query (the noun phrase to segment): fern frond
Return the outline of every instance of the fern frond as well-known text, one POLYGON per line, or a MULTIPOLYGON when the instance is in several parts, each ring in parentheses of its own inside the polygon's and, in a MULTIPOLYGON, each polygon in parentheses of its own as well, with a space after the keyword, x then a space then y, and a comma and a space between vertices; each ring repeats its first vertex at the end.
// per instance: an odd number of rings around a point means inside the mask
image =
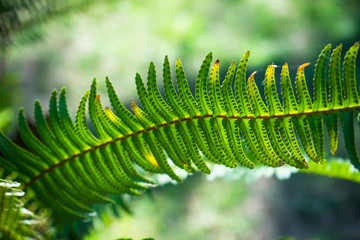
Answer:
POLYGON ((265 76, 265 103, 255 82, 255 72, 246 79, 246 72, 250 51, 245 53, 237 69, 234 61, 231 65, 221 86, 219 76, 220 60, 216 61, 211 69, 212 53, 208 54, 201 66, 196 81, 195 96, 192 96, 181 61, 176 60, 175 71, 178 94, 172 81, 169 59, 165 57, 163 68, 165 100, 161 95, 157 86, 155 65, 150 63, 146 85, 139 73, 135 79, 142 109, 133 102, 132 107, 133 114, 121 103, 110 80, 106 79, 109 98, 115 112, 102 106, 96 87, 96 79, 92 83, 90 91, 85 93, 79 105, 74 124, 67 111, 66 92, 63 88, 57 101, 57 91, 51 93, 49 121, 45 119, 39 101, 35 102, 35 121, 40 139, 29 128, 22 109, 19 113, 19 131, 28 149, 23 149, 12 142, 4 135, 0 133, 0 150, 6 158, 1 160, 0 165, 7 172, 17 171, 25 189, 32 188, 43 205, 52 209, 55 221, 62 223, 73 221, 75 217, 86 218, 91 213, 90 204, 101 202, 113 202, 108 197, 115 194, 125 194, 138 195, 154 183, 146 173, 166 174, 178 182, 183 181, 175 168, 191 173, 198 171, 210 173, 209 163, 220 164, 232 168, 241 165, 252 169, 256 165, 279 167, 287 164, 300 169, 319 168, 324 161, 324 121, 329 132, 331 153, 335 155, 339 134, 339 118, 342 125, 346 150, 354 167, 360 169, 360 162, 356 147, 354 119, 360 111, 360 103, 355 76, 355 59, 359 46, 356 42, 344 56, 342 73, 340 67, 341 45, 332 51, 330 44, 322 51, 316 64, 314 78, 314 96, 312 101, 305 78, 305 68, 309 63, 299 66, 295 79, 296 95, 292 86, 287 63, 282 68, 280 80, 281 84, 282 100, 277 95, 275 68, 272 64, 267 68, 265 76), (86 103, 92 125, 96 133, 91 132, 86 120, 86 103), (309 163, 304 159, 310 159, 315 163, 309 163))
POLYGON ((339 159, 333 159, 329 161, 328 161, 321 165, 311 162, 308 164, 311 166, 307 169, 301 169, 300 172, 315 174, 324 176, 333 177, 339 178, 352 181, 355 182, 360 183, 360 174, 358 170, 354 168, 354 166, 348 161, 343 160, 339 159))
POLYGON ((36 239, 41 240, 50 239, 52 233, 49 227, 49 223, 45 223, 48 221, 46 214, 42 213, 39 215, 34 214, 34 206, 30 210, 24 207, 24 203, 28 200, 24 192, 20 188, 20 183, 5 179, 0 179, 0 229, 1 239, 14 240, 36 239))

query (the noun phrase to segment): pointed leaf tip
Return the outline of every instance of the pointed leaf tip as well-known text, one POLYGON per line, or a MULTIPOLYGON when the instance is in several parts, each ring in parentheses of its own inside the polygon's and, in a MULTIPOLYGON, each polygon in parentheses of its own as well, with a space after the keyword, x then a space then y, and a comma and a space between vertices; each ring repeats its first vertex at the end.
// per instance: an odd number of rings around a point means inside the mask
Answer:
POLYGON ((273 64, 272 64, 267 67, 271 69, 272 68, 277 68, 277 65, 273 64))
POLYGON ((302 70, 306 67, 310 65, 310 62, 306 62, 308 63, 305 63, 299 66, 298 70, 302 70))
MULTIPOLYGON (((66 94, 67 90, 65 87, 62 87, 60 91, 60 94, 66 94)), ((55 90, 54 88, 54 92, 57 92, 56 88, 55 90)))
POLYGON ((249 79, 252 78, 254 78, 255 74, 257 74, 257 71, 255 71, 250 75, 249 79))

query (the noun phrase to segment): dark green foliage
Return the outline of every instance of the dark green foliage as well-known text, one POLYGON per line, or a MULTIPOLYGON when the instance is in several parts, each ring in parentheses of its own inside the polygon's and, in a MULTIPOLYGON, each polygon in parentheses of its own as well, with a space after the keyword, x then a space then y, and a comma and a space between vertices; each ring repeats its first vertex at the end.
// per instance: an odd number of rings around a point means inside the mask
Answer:
POLYGON ((140 75, 136 74, 136 84, 142 109, 133 102, 131 114, 119 100, 110 80, 106 79, 108 94, 115 113, 108 108, 103 109, 96 87, 96 79, 92 83, 90 91, 86 93, 80 103, 74 124, 68 113, 64 88, 58 100, 56 90, 51 94, 49 121, 45 119, 39 101, 35 102, 35 121, 40 139, 29 129, 22 109, 19 113, 19 132, 29 149, 23 149, 12 142, 4 135, 0 134, 0 150, 6 159, 0 160, 0 165, 7 173, 18 172, 24 188, 33 190, 41 204, 53 210, 54 221, 67 224, 77 218, 87 218, 93 215, 90 205, 94 203, 111 203, 110 195, 130 194, 137 195, 155 183, 149 179, 149 173, 166 174, 178 182, 183 181, 177 172, 182 170, 191 173, 198 171, 210 173, 209 163, 224 165, 233 169, 239 165, 250 168, 260 164, 275 167, 290 165, 303 170, 309 168, 308 158, 317 163, 324 163, 324 121, 329 132, 331 153, 336 153, 338 137, 338 123, 340 118, 343 127, 345 146, 352 164, 359 169, 360 163, 355 142, 354 118, 360 112, 360 106, 355 77, 355 59, 360 44, 355 43, 344 57, 341 81, 340 62, 341 47, 336 48, 331 56, 331 45, 326 46, 320 55, 316 65, 314 80, 314 101, 310 96, 305 78, 304 69, 308 64, 304 64, 299 67, 296 79, 297 99, 292 87, 287 64, 282 67, 281 78, 282 103, 277 95, 274 73, 276 67, 270 64, 265 75, 265 104, 255 82, 255 72, 246 80, 246 70, 250 52, 246 51, 236 71, 235 61, 231 65, 221 87, 218 70, 221 63, 217 60, 211 69, 212 53, 207 55, 197 76, 195 97, 191 94, 182 64, 177 59, 175 68, 178 90, 178 95, 172 82, 169 60, 165 57, 163 73, 166 100, 162 98, 157 86, 155 65, 150 63, 146 86, 140 75), (86 121, 86 103, 95 134, 91 132, 86 121), (328 99, 328 86, 331 94, 328 99), (233 78, 235 86, 232 91, 233 78), (240 143, 243 137, 245 144, 240 143))
POLYGON ((31 29, 28 33, 29 37, 34 39, 40 37, 42 32, 35 28, 40 25, 47 22, 55 17, 68 14, 74 11, 83 11, 97 3, 103 4, 112 2, 115 0, 49 0, 45 1, 39 0, 33 0, 29 1, 25 0, 0 0, 0 49, 6 48, 11 42, 12 37, 17 33, 26 30, 31 29))

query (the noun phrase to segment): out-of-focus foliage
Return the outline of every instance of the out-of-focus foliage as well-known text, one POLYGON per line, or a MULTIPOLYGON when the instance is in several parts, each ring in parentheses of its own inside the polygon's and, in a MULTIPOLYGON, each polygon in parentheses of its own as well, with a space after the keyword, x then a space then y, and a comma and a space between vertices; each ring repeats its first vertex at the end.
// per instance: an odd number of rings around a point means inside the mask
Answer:
POLYGON ((17 85, 17 79, 15 75, 8 74, 0 72, 0 131, 6 131, 9 127, 10 126, 13 119, 14 113, 15 113, 13 108, 11 107, 15 104, 14 103, 21 100, 21 97, 19 97, 19 89, 17 85))
POLYGON ((6 51, 5 49, 11 42, 13 37, 20 32, 26 31, 32 37, 39 37, 38 27, 39 25, 43 24, 60 15, 66 15, 74 11, 83 11, 85 10, 94 3, 101 3, 110 2, 110 0, 38 0, 0 0, 0 45, 1 49, 6 51))
MULTIPOLYGON (((122 236, 135 239, 139 239, 150 236, 156 239, 172 239, 176 240, 197 239, 245 239, 255 235, 255 232, 257 228, 268 229, 267 225, 271 228, 271 224, 268 220, 267 216, 259 214, 268 207, 262 205, 263 199, 271 193, 266 187, 271 181, 259 183, 257 188, 252 188, 241 180, 228 182, 220 179, 203 184, 201 175, 197 175, 189 179, 182 184, 178 185, 169 185, 149 191, 140 199, 132 199, 132 207, 134 211, 134 216, 124 215, 119 219, 114 219, 106 224, 100 220, 95 221, 95 229, 102 229, 105 231, 96 231, 84 239, 89 240, 104 239, 119 236, 115 234, 120 232, 122 236)), ((260 233, 258 237, 264 236, 260 233)))
POLYGON ((19 187, 20 183, 4 179, 0 179, 0 239, 9 240, 26 240, 30 239, 37 240, 42 240, 51 239, 53 234, 50 227, 50 222, 46 213, 37 211, 38 216, 34 213, 37 209, 34 204, 28 208, 24 208, 24 204, 28 200, 26 196, 24 198, 24 193, 19 187))
POLYGON ((209 181, 203 174, 188 178, 182 185, 168 185, 152 190, 140 198, 133 199, 131 203, 134 215, 122 215, 119 220, 112 216, 112 220, 105 223, 101 220, 95 221, 95 229, 85 240, 109 239, 118 237, 121 231, 121 236, 136 239, 140 239, 149 236, 159 239, 186 240, 191 239, 208 240, 227 239, 231 240, 244 239, 252 239, 263 240, 276 239, 281 236, 293 236, 297 239, 329 239, 334 240, 343 239, 352 240, 360 236, 360 232, 357 227, 360 195, 358 188, 358 183, 302 173, 293 174, 289 180, 279 181, 273 177, 267 178, 261 178, 256 180, 243 178, 237 178, 237 169, 226 173, 225 178, 221 177, 209 181), (234 177, 228 176, 235 173, 234 177), (251 185, 247 181, 251 180, 251 185))

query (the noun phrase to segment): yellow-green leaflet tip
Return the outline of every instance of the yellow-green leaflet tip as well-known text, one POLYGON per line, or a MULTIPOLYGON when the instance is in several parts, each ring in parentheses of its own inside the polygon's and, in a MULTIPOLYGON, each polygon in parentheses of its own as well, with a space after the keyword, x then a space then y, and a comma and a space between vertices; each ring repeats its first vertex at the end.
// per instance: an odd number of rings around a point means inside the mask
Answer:
POLYGON ((257 71, 255 71, 250 75, 249 79, 252 78, 254 78, 255 74, 257 74, 257 71))
POLYGON ((309 65, 310 65, 310 62, 306 62, 308 63, 305 63, 299 66, 298 70, 302 70, 309 65))
POLYGON ((177 59, 176 62, 176 66, 182 65, 181 64, 181 63, 180 59, 177 59))
POLYGON ((137 106, 134 100, 132 98, 132 102, 131 107, 133 109, 137 107, 137 106))

